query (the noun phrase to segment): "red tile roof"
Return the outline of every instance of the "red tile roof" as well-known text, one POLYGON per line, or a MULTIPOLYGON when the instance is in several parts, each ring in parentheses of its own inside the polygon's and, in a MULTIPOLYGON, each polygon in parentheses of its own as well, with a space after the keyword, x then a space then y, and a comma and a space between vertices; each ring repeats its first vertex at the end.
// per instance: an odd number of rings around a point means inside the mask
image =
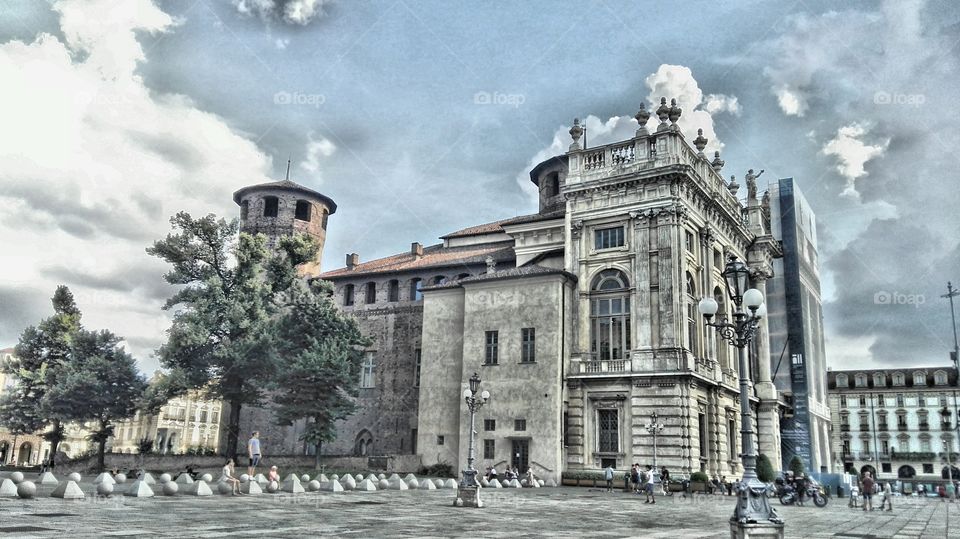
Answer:
POLYGON ((331 279, 344 278, 368 274, 401 272, 436 267, 448 267, 462 265, 483 263, 489 255, 498 263, 515 260, 512 241, 501 242, 460 247, 446 248, 441 244, 425 247, 422 256, 418 257, 409 252, 403 253, 359 264, 352 269, 343 268, 323 273, 319 277, 323 279, 331 279))
POLYGON ((544 214, 539 213, 519 216, 465 228, 440 237, 445 239, 503 232, 502 225, 516 224, 558 218, 564 215, 564 211, 557 211, 544 214))

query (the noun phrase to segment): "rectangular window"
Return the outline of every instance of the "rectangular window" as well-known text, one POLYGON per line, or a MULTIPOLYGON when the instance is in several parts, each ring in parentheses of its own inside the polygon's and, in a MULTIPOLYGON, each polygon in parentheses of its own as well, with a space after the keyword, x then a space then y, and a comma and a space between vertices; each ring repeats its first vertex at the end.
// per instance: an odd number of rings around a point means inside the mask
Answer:
POLYGON ((374 357, 372 352, 368 352, 365 356, 361 367, 361 375, 360 388, 373 388, 375 385, 375 365, 374 357))
POLYGON ((733 420, 729 420, 728 425, 728 460, 733 461, 737 460, 737 456, 738 454, 737 450, 736 435, 736 422, 733 420))
POLYGON ((903 394, 898 394, 897 393, 896 398, 897 407, 904 407, 904 398, 903 394))
POLYGON ((413 301, 418 301, 422 300, 422 292, 420 288, 421 283, 423 279, 415 278, 410 281, 410 299, 413 301))
POLYGON ((399 301, 399 282, 396 280, 390 280, 388 288, 388 302, 395 302, 399 301))
POLYGON ((722 256, 720 251, 715 249, 713 253, 713 263, 714 267, 722 270, 724 266, 722 260, 722 256))
POLYGON ((484 439, 483 456, 484 459, 493 460, 495 457, 495 440, 489 439, 484 439))
POLYGON ((624 227, 618 227, 608 228, 595 230, 595 249, 598 250, 622 247, 624 244, 624 227))
POLYGON ((685 246, 687 251, 693 253, 695 248, 694 237, 693 233, 689 231, 685 231, 685 246))
POLYGON ((415 349, 415 376, 414 387, 420 387, 421 371, 422 357, 422 353, 421 349, 415 349))
POLYGON ((445 439, 443 435, 438 435, 437 438, 437 445, 444 445, 445 439))
POLYGON ((366 304, 372 304, 376 302, 376 282, 370 282, 366 284, 365 300, 366 304))
POLYGON ((932 474, 933 472, 933 464, 923 464, 923 473, 928 474, 932 474))
POLYGON ((859 406, 862 407, 866 407, 866 398, 864 395, 860 395, 859 398, 859 406))
POLYGON ((524 328, 521 330, 522 334, 521 363, 531 363, 535 362, 535 328, 524 328))
POLYGON ((707 432, 706 415, 699 412, 698 417, 699 449, 701 462, 704 462, 707 458, 707 432))
POLYGON ((487 365, 498 365, 498 331, 494 330, 495 331, 486 331, 485 338, 485 358, 484 363, 487 365))
POLYGON ((494 419, 485 419, 484 422, 484 431, 495 431, 496 427, 496 420, 494 419))
POLYGON ((515 431, 526 431, 526 420, 524 419, 516 419, 515 422, 515 431))
POLYGON ((919 394, 918 397, 918 406, 922 406, 920 407, 926 406, 925 397, 923 394, 919 394))
POLYGON ((615 453, 619 451, 619 434, 618 411, 614 409, 597 410, 598 430, 598 452, 605 453, 615 453))
POLYGON ((562 435, 563 445, 568 447, 569 443, 569 415, 568 411, 563 413, 562 435))
POLYGON ((881 464, 881 468, 883 473, 891 473, 892 467, 891 463, 887 462, 885 462, 881 464))
POLYGON ((354 284, 349 284, 344 287, 344 306, 350 306, 354 305, 354 284))
POLYGON ((263 217, 277 217, 278 213, 278 209, 279 201, 277 197, 269 196, 264 198, 264 210, 263 217))

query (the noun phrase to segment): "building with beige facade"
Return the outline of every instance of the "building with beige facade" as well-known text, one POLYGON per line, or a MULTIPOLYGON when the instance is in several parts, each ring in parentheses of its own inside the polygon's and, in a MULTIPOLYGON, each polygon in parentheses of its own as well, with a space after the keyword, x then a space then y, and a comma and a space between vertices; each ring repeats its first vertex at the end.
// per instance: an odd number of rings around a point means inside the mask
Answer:
MULTIPOLYGON (((345 267, 318 275, 335 283, 335 299, 372 340, 360 373, 360 411, 340 423, 338 440, 324 446, 324 453, 365 455, 418 454, 423 464, 448 463, 459 469, 466 465, 469 416, 462 395, 471 375, 478 372, 492 397, 476 418, 478 468, 507 465, 557 479, 566 470, 628 469, 632 463, 653 463, 653 441, 645 426, 655 411, 665 427, 658 440, 657 462, 679 473, 698 471, 734 477, 740 476, 740 398, 747 398, 756 413, 759 451, 780 468, 779 406, 770 371, 769 335, 763 320, 751 355, 755 383, 749 395, 739 395, 735 350, 705 325, 696 308, 702 296, 716 297, 723 313, 731 312, 721 273, 730 255, 745 261, 751 269, 751 285, 763 291, 782 249, 770 233, 768 208, 758 199, 755 174, 746 175, 747 198, 740 201, 737 182, 723 179, 720 155, 706 156, 703 134, 688 142, 675 123, 683 111, 664 102, 656 112, 660 124, 648 130, 649 111, 636 114, 641 125, 632 139, 584 149, 581 128, 575 121, 569 151, 538 164, 529 175, 540 194, 538 213, 478 225, 444 235, 436 245, 413 243, 408 251, 366 262, 356 253, 347 254, 345 267)), ((330 199, 286 181, 282 198, 273 183, 248 187, 237 193, 243 220, 256 219, 255 229, 285 233, 312 230, 310 225, 287 226, 317 216, 297 209, 321 203, 335 209, 330 199), (284 226, 271 228, 271 218, 284 226)))

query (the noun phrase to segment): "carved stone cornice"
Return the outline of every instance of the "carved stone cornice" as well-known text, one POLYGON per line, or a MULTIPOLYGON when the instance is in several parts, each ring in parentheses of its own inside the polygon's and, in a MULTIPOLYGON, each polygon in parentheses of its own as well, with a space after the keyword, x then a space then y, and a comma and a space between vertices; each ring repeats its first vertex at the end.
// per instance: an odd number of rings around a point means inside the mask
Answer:
POLYGON ((581 237, 583 228, 583 220, 574 220, 571 224, 571 237, 574 239, 578 239, 581 237))

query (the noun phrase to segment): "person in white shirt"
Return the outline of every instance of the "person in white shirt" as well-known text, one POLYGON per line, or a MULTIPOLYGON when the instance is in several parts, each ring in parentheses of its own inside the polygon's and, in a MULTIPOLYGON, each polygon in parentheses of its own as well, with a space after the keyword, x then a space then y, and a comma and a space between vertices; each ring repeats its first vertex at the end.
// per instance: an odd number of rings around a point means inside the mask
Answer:
POLYGON ((655 504, 654 488, 655 484, 655 475, 650 465, 647 465, 645 474, 646 478, 645 487, 646 499, 645 503, 655 504))
POLYGON ((229 459, 222 469, 223 480, 232 486, 232 494, 235 495, 241 494, 239 486, 241 482, 234 475, 234 459, 229 459))

